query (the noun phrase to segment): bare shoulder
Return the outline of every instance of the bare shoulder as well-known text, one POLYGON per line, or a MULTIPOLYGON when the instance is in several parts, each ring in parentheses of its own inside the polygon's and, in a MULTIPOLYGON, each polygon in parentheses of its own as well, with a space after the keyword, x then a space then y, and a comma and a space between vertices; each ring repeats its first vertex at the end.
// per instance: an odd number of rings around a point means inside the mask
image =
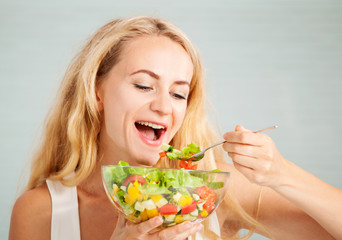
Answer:
POLYGON ((46 184, 26 192, 21 195, 16 201, 13 208, 12 212, 9 237, 10 240, 15 239, 21 240, 22 239, 50 239, 51 213, 52 206, 51 203, 51 198, 46 184))

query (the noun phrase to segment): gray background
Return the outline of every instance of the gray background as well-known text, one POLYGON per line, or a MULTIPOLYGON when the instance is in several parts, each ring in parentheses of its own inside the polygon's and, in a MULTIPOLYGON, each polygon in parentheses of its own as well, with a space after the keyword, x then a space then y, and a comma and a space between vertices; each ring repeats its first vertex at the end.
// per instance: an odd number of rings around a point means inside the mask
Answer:
MULTIPOLYGON (((41 123, 51 103, 62 76, 69 62, 78 49, 95 30, 113 18, 140 15, 151 15, 166 18, 172 21, 187 33, 200 50, 206 69, 207 85, 217 124, 222 132, 232 130, 236 124, 242 124, 246 127, 254 130, 275 124, 279 125, 279 129, 269 132, 277 144, 278 148, 285 157, 334 186, 342 188, 342 153, 341 149, 342 137, 342 78, 342 1, 330 0, 227 0, 201 1, 197 0, 177 1, 156 0, 114 1, 97 0, 92 1, 76 0, 42 1, 0 0, 0 105, 1 109, 0 128, 1 169, 0 180, 0 239, 7 239, 11 208, 17 193, 17 186, 25 182, 20 177, 23 169, 27 169, 27 162, 39 137, 41 123)), ((257 235, 251 239, 264 239, 257 235)))

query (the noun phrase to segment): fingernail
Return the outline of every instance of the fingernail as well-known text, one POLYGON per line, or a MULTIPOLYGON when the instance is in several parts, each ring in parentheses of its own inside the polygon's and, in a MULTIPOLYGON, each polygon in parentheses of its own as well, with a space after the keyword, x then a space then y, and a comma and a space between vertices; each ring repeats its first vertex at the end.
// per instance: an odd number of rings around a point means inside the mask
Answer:
POLYGON ((163 220, 159 217, 157 217, 154 221, 155 223, 159 225, 162 224, 163 220))
POLYGON ((192 226, 192 224, 188 222, 189 223, 185 223, 184 228, 186 230, 191 228, 192 226))

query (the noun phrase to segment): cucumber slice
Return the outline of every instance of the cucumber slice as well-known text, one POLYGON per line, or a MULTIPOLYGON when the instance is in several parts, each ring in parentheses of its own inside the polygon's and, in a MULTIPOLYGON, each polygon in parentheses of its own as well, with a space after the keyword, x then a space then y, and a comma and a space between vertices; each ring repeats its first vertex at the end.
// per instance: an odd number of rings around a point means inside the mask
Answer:
POLYGON ((198 209, 196 209, 188 215, 191 215, 189 216, 197 217, 198 215, 198 209))
POLYGON ((160 208, 168 203, 168 202, 165 198, 161 198, 160 200, 155 203, 158 208, 160 208))
POLYGON ((169 222, 173 222, 175 218, 176 215, 169 215, 164 217, 165 219, 165 221, 169 222))
POLYGON ((134 216, 138 218, 140 214, 140 211, 136 210, 136 213, 135 211, 134 216))
POLYGON ((146 200, 141 203, 142 206, 148 210, 151 210, 156 208, 156 206, 153 201, 152 199, 148 199, 150 200, 146 200))
POLYGON ((145 210, 145 208, 142 204, 141 202, 137 201, 134 206, 134 209, 141 212, 145 210))

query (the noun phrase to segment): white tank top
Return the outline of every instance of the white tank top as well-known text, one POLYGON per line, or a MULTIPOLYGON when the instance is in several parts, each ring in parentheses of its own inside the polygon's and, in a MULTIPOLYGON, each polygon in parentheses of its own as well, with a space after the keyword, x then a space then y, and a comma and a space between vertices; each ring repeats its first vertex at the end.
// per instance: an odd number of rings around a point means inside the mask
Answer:
MULTIPOLYGON (((47 185, 51 195, 52 203, 51 230, 51 240, 81 240, 80 234, 79 215, 78 208, 77 187, 67 187, 63 185, 58 181, 46 180, 47 185)), ((220 236, 220 230, 219 223, 217 218, 216 211, 209 216, 210 220, 210 224, 209 228, 218 235, 220 236)), ((208 238, 203 237, 200 233, 196 233, 196 240, 203 240, 208 238)), ((191 240, 193 238, 190 237, 187 239, 191 240)))
POLYGON ((80 233, 79 215, 78 208, 77 187, 67 187, 63 185, 58 181, 45 180, 47 184, 49 190, 52 201, 51 229, 51 240, 81 240, 80 233))
MULTIPOLYGON (((220 227, 219 222, 216 213, 216 211, 209 216, 209 229, 219 236, 221 236, 220 227)), ((195 240, 212 240, 206 237, 202 236, 203 235, 197 232, 195 235, 195 240)), ((192 239, 191 235, 188 239, 188 240, 192 240, 192 239)))

